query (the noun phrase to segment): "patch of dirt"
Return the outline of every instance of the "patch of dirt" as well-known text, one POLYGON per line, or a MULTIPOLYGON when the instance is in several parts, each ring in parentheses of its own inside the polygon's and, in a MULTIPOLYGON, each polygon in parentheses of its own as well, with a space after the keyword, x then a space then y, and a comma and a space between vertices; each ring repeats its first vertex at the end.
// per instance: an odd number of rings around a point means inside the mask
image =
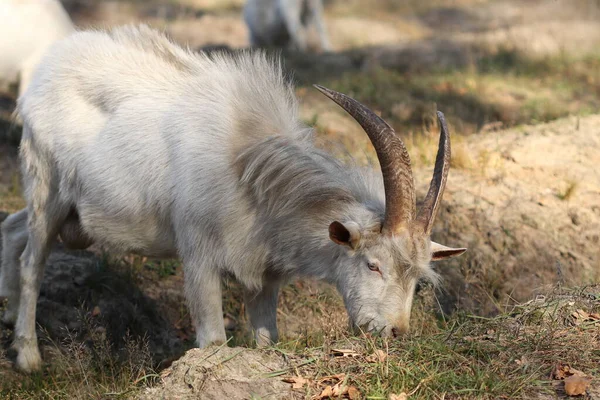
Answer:
POLYGON ((290 399, 304 397, 295 394, 291 391, 290 386, 273 374, 290 369, 290 364, 280 352, 224 346, 190 350, 170 367, 162 372, 159 385, 145 390, 138 398, 142 400, 161 399, 196 399, 200 398, 209 400, 232 399, 265 398, 290 399))
MULTIPOLYGON (((465 260, 454 260, 441 268, 452 282, 450 289, 460 308, 478 309, 483 306, 472 303, 477 291, 491 293, 492 299, 481 300, 485 305, 479 312, 493 311, 494 303, 504 304, 512 298, 523 302, 546 285, 558 283, 587 284, 600 280, 600 174, 596 166, 600 161, 600 115, 582 118, 568 118, 547 124, 527 126, 483 136, 472 137, 461 150, 472 163, 465 171, 455 168, 451 170, 434 238, 452 245, 464 245, 470 248, 465 260), (488 287, 477 287, 486 282, 488 287)), ((417 172, 417 182, 425 183, 431 171, 417 172)), ((422 184, 421 193, 426 189, 422 184)))

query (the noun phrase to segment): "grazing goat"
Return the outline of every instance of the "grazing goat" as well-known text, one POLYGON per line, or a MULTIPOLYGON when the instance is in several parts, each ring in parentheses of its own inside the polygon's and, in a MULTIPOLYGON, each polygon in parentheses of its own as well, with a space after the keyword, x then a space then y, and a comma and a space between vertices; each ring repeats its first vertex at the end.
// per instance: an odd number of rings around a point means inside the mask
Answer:
POLYGON ((5 90, 11 84, 19 82, 19 94, 24 93, 31 79, 32 74, 46 50, 56 41, 73 32, 74 28, 70 18, 58 0, 1 0, 0 5, 0 81, 5 90))
POLYGON ((178 257, 183 261, 185 293, 200 347, 225 342, 220 278, 225 274, 234 276, 244 287, 246 306, 258 346, 277 341, 276 310, 280 285, 295 276, 314 277, 335 284, 343 297, 353 326, 394 337, 408 329, 414 287, 420 278, 436 279, 429 262, 465 252, 431 242, 429 237, 449 170, 450 145, 448 133, 440 112, 441 138, 433 180, 420 212, 416 213, 414 186, 408 154, 399 136, 381 118, 353 99, 324 88, 317 88, 351 114, 362 126, 375 146, 383 173, 346 166, 313 144, 312 130, 300 123, 293 88, 284 81, 280 65, 267 59, 262 52, 235 55, 189 53, 149 27, 124 27, 109 32, 78 32, 54 46, 43 61, 26 93, 17 102, 24 124, 20 153, 27 208, 8 217, 2 226, 3 244, 0 295, 9 297, 4 323, 16 323, 14 341, 19 369, 26 371, 38 370, 41 362, 35 331, 36 304, 46 258, 58 235, 68 247, 83 248, 96 241, 115 250, 157 257, 178 257))
POLYGON ((304 52, 309 51, 316 52, 329 51, 330 47, 323 19, 323 6, 321 0, 248 0, 244 8, 244 17, 250 33, 250 41, 253 46, 265 47, 270 46, 289 47, 304 52))

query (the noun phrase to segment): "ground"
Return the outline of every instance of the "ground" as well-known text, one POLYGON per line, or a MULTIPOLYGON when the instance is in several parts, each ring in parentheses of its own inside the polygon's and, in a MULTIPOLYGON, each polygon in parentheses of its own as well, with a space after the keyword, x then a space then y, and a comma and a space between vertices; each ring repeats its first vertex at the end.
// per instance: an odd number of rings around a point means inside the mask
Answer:
MULTIPOLYGON (((37 310, 45 372, 26 378, 10 368, 10 329, 0 329, 0 397, 17 398, 193 398, 197 395, 233 398, 366 398, 553 398, 566 396, 563 380, 586 382, 592 376, 586 398, 599 398, 600 328, 600 266, 600 172, 600 117, 597 113, 600 90, 600 4, 596 1, 427 0, 361 2, 326 0, 326 17, 335 52, 321 55, 283 54, 285 65, 297 82, 303 120, 316 128, 318 144, 344 158, 347 150, 359 163, 377 163, 367 137, 352 120, 309 85, 317 83, 348 93, 376 110, 404 136, 413 161, 419 198, 423 197, 430 179, 439 130, 433 112, 437 107, 447 115, 453 137, 452 170, 432 238, 444 244, 470 248, 463 257, 435 266, 444 279, 440 288, 423 287, 417 295, 410 336, 390 343, 377 338, 349 336, 343 303, 332 287, 312 281, 297 281, 283 290, 278 313, 282 342, 270 350, 253 350, 236 282, 226 282, 225 311, 230 348, 189 351, 194 335, 181 291, 182 273, 177 260, 149 260, 134 256, 119 257, 95 248, 88 252, 65 252, 58 244, 47 266, 37 310)), ((195 49, 247 47, 247 32, 240 15, 242 0, 102 1, 65 0, 67 8, 79 26, 113 25, 140 20, 165 29, 177 40, 195 49)), ((19 125, 9 123, 15 95, 8 93, 1 96, 0 157, 0 211, 13 212, 23 206, 17 160, 19 125)))

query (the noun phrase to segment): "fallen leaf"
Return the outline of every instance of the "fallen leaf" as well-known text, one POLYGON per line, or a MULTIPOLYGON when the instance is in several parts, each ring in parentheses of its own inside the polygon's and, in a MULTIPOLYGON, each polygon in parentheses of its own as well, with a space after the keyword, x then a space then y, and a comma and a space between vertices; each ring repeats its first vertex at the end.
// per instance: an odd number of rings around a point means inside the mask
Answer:
POLYGON ((557 363, 554 367, 551 373, 551 379, 560 380, 562 380, 569 376, 573 375, 570 371, 570 367, 568 365, 561 363, 557 363))
POLYGON ((374 353, 366 357, 367 362, 374 363, 379 362, 383 362, 387 359, 387 354, 382 350, 381 349, 377 349, 374 353))
POLYGON ((589 318, 589 314, 583 310, 581 309, 575 310, 577 311, 572 312, 571 316, 575 325, 578 325, 585 321, 589 318))
POLYGON ((572 396, 584 395, 592 380, 591 377, 586 377, 577 375, 573 375, 568 377, 564 380, 564 388, 567 395, 572 396))
MULTIPOLYGON (((332 386, 328 385, 323 389, 319 395, 313 397, 313 400, 320 400, 332 397, 337 398, 344 396, 352 400, 361 398, 359 390, 355 387, 346 385, 342 386, 343 382, 344 381, 340 381, 332 386)), ((345 376, 345 374, 341 374, 339 375, 345 376)))
POLYGON ((359 353, 351 349, 331 349, 330 353, 335 357, 358 357, 359 353))
POLYGON ((334 396, 334 391, 333 387, 328 385, 323 390, 318 396, 313 398, 313 399, 318 400, 334 396))
POLYGON ((590 322, 594 323, 600 321, 600 314, 596 313, 588 313, 583 310, 579 309, 570 314, 572 315, 571 316, 575 325, 579 325, 582 323, 586 322, 590 322))
POLYGON ((583 372, 568 365, 568 364, 559 363, 554 366, 550 375, 550 379, 562 380, 566 379, 572 376, 576 376, 582 378, 587 378, 591 379, 588 375, 583 372))
POLYGON ((341 374, 337 374, 323 377, 319 379, 319 382, 322 384, 326 382, 334 383, 332 382, 334 382, 343 380, 345 377, 345 373, 339 373, 341 374))
POLYGON ((292 389, 300 389, 309 384, 310 380, 307 379, 302 377, 296 376, 298 377, 289 377, 283 378, 283 381, 287 383, 292 383, 292 389))
POLYGON ((349 399, 352 400, 360 399, 361 397, 361 395, 358 389, 354 386, 349 386, 347 390, 347 394, 349 399))
POLYGON ((407 394, 403 392, 399 393, 401 394, 390 394, 389 399, 390 400, 407 400, 408 398, 407 394))

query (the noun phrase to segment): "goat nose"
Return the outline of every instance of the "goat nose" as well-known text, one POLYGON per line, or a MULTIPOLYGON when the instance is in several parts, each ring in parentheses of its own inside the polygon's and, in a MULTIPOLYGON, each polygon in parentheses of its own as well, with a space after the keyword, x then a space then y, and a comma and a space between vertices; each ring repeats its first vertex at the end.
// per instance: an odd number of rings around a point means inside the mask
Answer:
POLYGON ((408 333, 408 325, 400 325, 392 327, 391 331, 392 335, 394 338, 398 338, 403 335, 407 333, 408 333))

